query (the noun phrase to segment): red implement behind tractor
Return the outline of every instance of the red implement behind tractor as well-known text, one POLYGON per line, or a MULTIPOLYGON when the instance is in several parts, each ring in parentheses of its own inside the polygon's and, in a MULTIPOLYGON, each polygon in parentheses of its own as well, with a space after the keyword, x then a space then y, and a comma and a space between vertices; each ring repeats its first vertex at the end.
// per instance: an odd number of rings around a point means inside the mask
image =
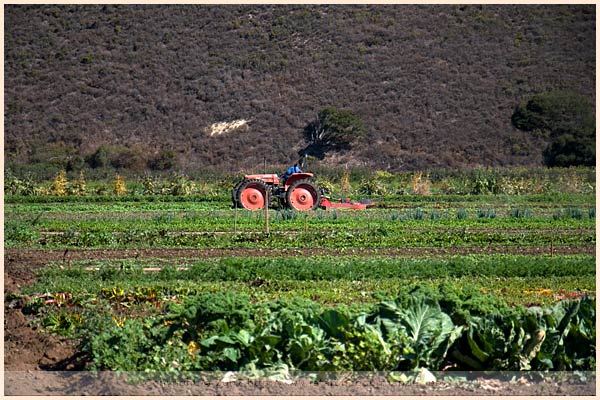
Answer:
POLYGON ((347 199, 339 203, 332 203, 327 196, 327 189, 319 186, 314 182, 312 173, 296 173, 289 176, 285 181, 281 180, 277 174, 261 174, 247 175, 232 189, 232 199, 234 208, 244 208, 250 210, 258 210, 262 209, 273 200, 277 200, 282 207, 301 211, 314 210, 320 206, 326 209, 333 208, 363 209, 373 204, 369 202, 351 202, 347 199))

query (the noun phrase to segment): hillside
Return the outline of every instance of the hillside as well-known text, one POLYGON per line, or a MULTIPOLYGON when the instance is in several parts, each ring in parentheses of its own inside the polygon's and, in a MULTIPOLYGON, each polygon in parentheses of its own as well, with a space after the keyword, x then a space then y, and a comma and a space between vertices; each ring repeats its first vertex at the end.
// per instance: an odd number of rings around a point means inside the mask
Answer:
POLYGON ((176 167, 186 169, 213 167, 237 171, 258 169, 264 162, 281 166, 294 160, 304 144, 301 131, 326 106, 351 110, 363 120, 367 133, 351 151, 327 157, 322 163, 330 165, 362 165, 391 171, 435 167, 541 165, 544 140, 511 127, 511 116, 518 103, 539 92, 554 89, 571 89, 595 100, 595 5, 528 5, 312 5, 308 6, 208 5, 5 5, 5 155, 8 165, 28 163, 51 169, 66 165, 76 171, 102 144, 113 165, 133 169, 176 167), (211 124, 241 120, 240 128, 211 135, 211 124))

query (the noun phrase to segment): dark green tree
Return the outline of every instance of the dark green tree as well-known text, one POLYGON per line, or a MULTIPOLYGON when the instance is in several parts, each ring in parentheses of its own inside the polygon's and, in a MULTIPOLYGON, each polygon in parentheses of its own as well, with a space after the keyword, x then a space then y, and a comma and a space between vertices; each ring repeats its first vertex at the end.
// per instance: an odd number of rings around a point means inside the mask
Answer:
POLYGON ((300 156, 308 155, 323 159, 325 155, 328 151, 334 151, 346 149, 350 149, 353 142, 365 133, 365 128, 361 119, 350 110, 339 110, 333 107, 328 107, 321 110, 318 114, 316 119, 308 124, 303 131, 304 137, 308 144, 305 148, 299 151, 300 156))
POLYGON ((595 166, 595 136, 579 129, 574 129, 563 133, 558 133, 543 152, 544 162, 547 166, 575 166, 579 165, 588 166, 595 166))
POLYGON ((521 103, 515 110, 512 116, 512 123, 516 128, 526 131, 531 131, 536 135, 548 139, 548 144, 543 152, 544 162, 547 166, 571 166, 582 165, 591 166, 595 165, 595 118, 594 107, 584 96, 572 91, 555 90, 538 94, 530 99, 521 103))
POLYGON ((95 152, 88 156, 87 156, 85 160, 91 168, 100 168, 108 166, 109 162, 109 151, 106 145, 100 145, 95 152))

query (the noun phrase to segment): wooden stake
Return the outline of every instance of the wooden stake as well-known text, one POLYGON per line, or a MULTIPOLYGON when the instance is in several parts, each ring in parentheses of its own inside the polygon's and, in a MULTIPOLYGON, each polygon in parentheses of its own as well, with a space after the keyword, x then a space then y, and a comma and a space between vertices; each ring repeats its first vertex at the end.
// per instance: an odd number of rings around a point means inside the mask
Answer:
POLYGON ((269 193, 268 189, 265 193, 265 216, 266 230, 266 234, 269 234, 269 201, 270 201, 269 197, 269 193))
POLYGON ((234 208, 234 234, 237 234, 237 212, 238 208, 237 207, 237 203, 236 201, 234 208))

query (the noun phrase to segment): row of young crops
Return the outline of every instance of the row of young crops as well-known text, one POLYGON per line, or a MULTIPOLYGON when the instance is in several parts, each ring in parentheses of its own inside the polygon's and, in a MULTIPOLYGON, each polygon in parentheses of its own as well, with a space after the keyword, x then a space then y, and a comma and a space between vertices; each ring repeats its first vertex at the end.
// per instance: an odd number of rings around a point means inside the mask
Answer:
POLYGON ((6 204, 5 245, 9 247, 25 246, 43 248, 82 247, 189 247, 198 248, 267 247, 271 248, 324 247, 399 247, 514 245, 594 245, 595 208, 589 203, 558 203, 550 213, 536 212, 537 217, 517 202, 523 199, 513 198, 517 206, 503 215, 481 205, 479 198, 474 198, 467 208, 454 209, 446 205, 422 203, 421 207, 404 209, 373 209, 361 212, 320 210, 306 214, 274 209, 269 216, 270 234, 264 234, 266 219, 264 213, 230 210, 220 204, 221 209, 207 210, 198 209, 198 203, 176 202, 159 203, 159 208, 146 207, 142 210, 135 210, 140 203, 92 203, 6 204), (582 206, 589 210, 583 214, 582 206))
POLYGON ((247 294, 258 301, 283 296, 307 295, 326 303, 362 304, 378 300, 382 296, 392 297, 426 284, 433 287, 441 283, 453 283, 456 287, 476 289, 472 293, 488 293, 513 305, 546 304, 564 296, 568 293, 591 294, 595 289, 595 261, 593 256, 542 256, 502 255, 456 256, 441 258, 396 258, 369 256, 319 256, 304 258, 289 255, 277 257, 226 257, 203 259, 184 258, 180 260, 150 259, 139 261, 134 259, 73 261, 65 271, 63 262, 43 272, 40 282, 30 289, 28 293, 71 293, 70 298, 75 304, 85 303, 90 292, 97 294, 109 287, 128 292, 141 287, 149 287, 163 298, 181 294, 212 292, 226 289, 247 294))
POLYGON ((184 377, 195 371, 243 371, 248 375, 279 375, 301 371, 412 371, 423 367, 433 370, 593 370, 595 366, 595 196, 588 194, 561 193, 520 196, 388 196, 379 200, 380 207, 362 212, 320 210, 303 214, 270 209, 268 234, 265 230, 265 213, 231 209, 227 198, 123 196, 55 197, 9 197, 5 209, 5 246, 8 251, 68 250, 60 262, 50 262, 37 273, 37 282, 8 297, 45 331, 76 339, 91 369, 157 372, 164 378, 184 377), (74 251, 110 249, 123 257, 100 259, 69 258, 74 251), (401 254, 404 249, 440 249, 436 257, 423 253, 410 257, 401 254), (142 250, 157 250, 155 258, 131 257, 142 250), (452 250, 462 248, 461 257, 452 250))
POLYGON ((165 247, 192 248, 258 248, 281 249, 325 248, 336 249, 361 248, 375 248, 379 249, 417 247, 444 247, 453 246, 476 247, 509 246, 595 246, 595 232, 586 230, 571 232, 532 232, 528 231, 508 232, 484 232, 463 230, 453 231, 403 231, 399 237, 394 235, 397 231, 376 228, 357 232, 338 230, 308 232, 264 233, 241 233, 235 234, 206 232, 190 234, 183 232, 170 232, 162 230, 130 230, 118 234, 108 231, 90 231, 82 232, 74 230, 66 231, 58 235, 47 235, 15 229, 7 231, 6 243, 8 247, 24 245, 40 248, 142 248, 165 247))

